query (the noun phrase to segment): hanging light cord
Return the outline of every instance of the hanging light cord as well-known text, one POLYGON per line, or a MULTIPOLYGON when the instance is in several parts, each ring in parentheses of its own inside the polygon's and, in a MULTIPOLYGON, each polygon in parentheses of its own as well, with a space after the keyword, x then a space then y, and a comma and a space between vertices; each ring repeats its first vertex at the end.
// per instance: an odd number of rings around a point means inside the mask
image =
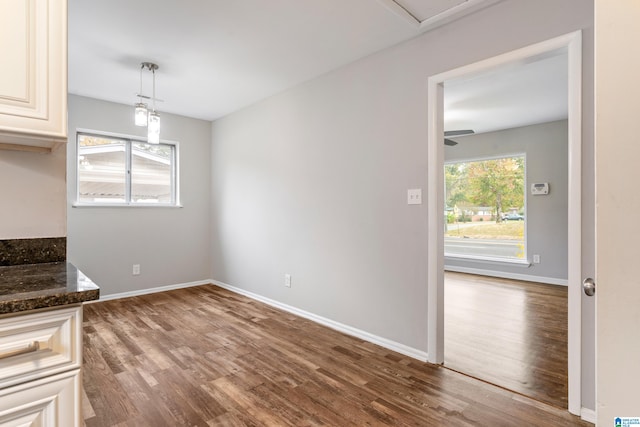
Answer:
POLYGON ((142 79, 144 78, 142 76, 144 67, 144 63, 142 63, 140 69, 140 87, 138 95, 139 99, 139 102, 142 102, 142 97, 143 83, 142 79))
POLYGON ((155 113, 155 98, 156 100, 155 93, 155 68, 152 68, 153 81, 152 96, 152 102, 153 110, 155 113))

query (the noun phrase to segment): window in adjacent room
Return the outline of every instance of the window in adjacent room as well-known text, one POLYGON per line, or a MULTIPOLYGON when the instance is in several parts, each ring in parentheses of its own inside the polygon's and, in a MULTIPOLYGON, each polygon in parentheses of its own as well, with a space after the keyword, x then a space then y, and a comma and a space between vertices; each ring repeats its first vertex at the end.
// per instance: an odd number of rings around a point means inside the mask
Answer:
POLYGON ((446 207, 445 211, 446 225, 444 247, 446 256, 513 262, 517 262, 526 260, 525 163, 525 155, 468 161, 448 162, 444 166, 446 207))
POLYGON ((177 145, 164 143, 153 144, 133 139, 83 133, 77 133, 77 205, 115 205, 134 206, 138 205, 175 206, 179 204, 177 185, 177 145))

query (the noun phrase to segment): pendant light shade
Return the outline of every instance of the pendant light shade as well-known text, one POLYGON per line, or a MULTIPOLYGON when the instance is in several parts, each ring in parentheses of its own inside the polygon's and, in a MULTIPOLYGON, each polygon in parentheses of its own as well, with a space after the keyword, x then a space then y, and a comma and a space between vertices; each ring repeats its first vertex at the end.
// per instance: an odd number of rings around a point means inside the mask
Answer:
POLYGON ((160 128, 160 115, 154 111, 149 113, 148 120, 148 143, 153 144, 159 144, 160 128))
POLYGON ((147 126, 147 121, 148 113, 147 104, 139 102, 135 104, 135 125, 138 126, 147 126))

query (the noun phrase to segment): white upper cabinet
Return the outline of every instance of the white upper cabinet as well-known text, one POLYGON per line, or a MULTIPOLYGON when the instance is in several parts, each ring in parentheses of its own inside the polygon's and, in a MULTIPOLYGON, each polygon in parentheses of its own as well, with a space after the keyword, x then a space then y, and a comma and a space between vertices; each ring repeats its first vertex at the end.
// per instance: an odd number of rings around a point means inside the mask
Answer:
POLYGON ((0 0, 0 149, 15 149, 33 151, 49 151, 66 142, 67 134, 67 0, 0 0))

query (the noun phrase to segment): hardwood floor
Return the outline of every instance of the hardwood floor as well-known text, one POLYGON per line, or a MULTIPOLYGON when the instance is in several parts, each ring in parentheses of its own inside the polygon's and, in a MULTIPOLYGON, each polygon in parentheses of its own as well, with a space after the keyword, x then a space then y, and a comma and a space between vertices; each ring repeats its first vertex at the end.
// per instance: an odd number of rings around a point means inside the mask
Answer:
POLYGON ((87 427, 110 426, 318 426, 390 426, 591 426, 564 411, 470 378, 439 366, 423 363, 211 285, 84 305, 84 419, 87 427))
POLYGON ((568 385, 567 372, 567 287, 447 272, 445 276, 445 366, 464 373, 561 408, 567 408, 568 385))

